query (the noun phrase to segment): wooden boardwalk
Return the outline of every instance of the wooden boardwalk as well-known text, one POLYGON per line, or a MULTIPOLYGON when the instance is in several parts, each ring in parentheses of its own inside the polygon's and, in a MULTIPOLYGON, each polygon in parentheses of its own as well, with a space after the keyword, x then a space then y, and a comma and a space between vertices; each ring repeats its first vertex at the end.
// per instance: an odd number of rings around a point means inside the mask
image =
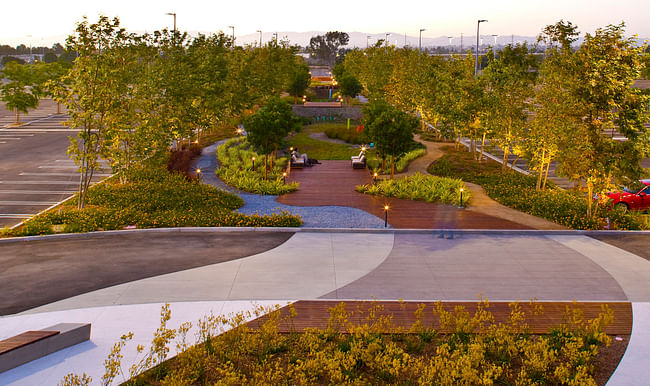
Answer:
POLYGON ((324 160, 322 164, 302 169, 293 169, 287 180, 301 183, 298 191, 278 197, 277 202, 288 205, 301 206, 344 206, 357 208, 384 219, 384 205, 389 205, 388 222, 393 228, 406 229, 533 229, 524 225, 510 221, 475 212, 460 209, 455 206, 362 194, 355 191, 356 185, 372 183, 372 178, 367 169, 352 169, 350 161, 330 161, 324 160))
MULTIPOLYGON (((605 332, 610 335, 630 335, 632 327, 632 308, 630 302, 537 302, 533 305, 527 301, 519 304, 526 317, 525 322, 528 326, 528 332, 535 334, 544 334, 549 332, 551 328, 567 322, 567 308, 581 310, 585 321, 597 317, 601 312, 601 307, 605 305, 614 311, 614 322, 605 328, 605 332), (541 306, 542 313, 535 315, 535 306, 541 306)), ((389 301, 344 301, 346 313, 352 313, 347 320, 351 323, 357 325, 365 322, 369 309, 374 308, 377 316, 389 314, 392 318, 392 323, 395 327, 400 326, 407 329, 416 321, 415 312, 419 305, 424 304, 425 306, 421 321, 424 326, 431 327, 440 330, 439 317, 433 313, 436 307, 436 302, 411 301, 407 302, 389 301)), ((307 328, 327 329, 330 314, 329 309, 338 305, 341 301, 305 301, 294 302, 296 316, 289 322, 289 305, 281 308, 281 320, 278 327, 280 332, 303 331, 307 328)), ((507 323, 511 310, 508 302, 490 302, 488 310, 494 316, 495 322, 507 323)), ((454 312, 454 307, 461 306, 473 316, 478 306, 478 302, 441 302, 446 312, 454 312)), ((268 316, 263 316, 250 322, 249 326, 255 328, 265 321, 268 316)))

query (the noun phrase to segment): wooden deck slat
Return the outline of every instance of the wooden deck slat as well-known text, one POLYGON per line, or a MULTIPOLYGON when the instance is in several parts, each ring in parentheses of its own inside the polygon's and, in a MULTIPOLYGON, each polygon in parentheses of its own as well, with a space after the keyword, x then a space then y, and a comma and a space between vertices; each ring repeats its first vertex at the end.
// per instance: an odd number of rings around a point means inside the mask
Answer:
POLYGON ((487 215, 461 209, 451 205, 367 195, 356 192, 355 187, 361 184, 368 184, 372 182, 372 178, 367 169, 353 169, 350 161, 321 161, 322 164, 300 170, 292 170, 288 180, 299 182, 300 186, 298 191, 278 197, 276 201, 283 204, 298 206, 343 206, 352 207, 363 210, 380 218, 384 218, 384 205, 389 204, 388 222, 393 228, 408 229, 532 229, 524 225, 487 215))
POLYGON ((55 335, 59 334, 59 331, 29 331, 1 341, 0 342, 0 355, 27 345, 49 337, 55 335))
MULTIPOLYGON (((601 311, 601 306, 606 305, 614 311, 614 322, 605 329, 606 333, 612 335, 631 335, 632 323, 632 308, 630 302, 538 302, 543 308, 543 315, 533 315, 533 306, 529 303, 519 303, 521 310, 525 312, 529 332, 535 334, 544 334, 549 332, 551 328, 559 325, 565 321, 566 307, 583 310, 585 320, 595 318, 601 311)), ((392 315, 393 325, 408 328, 416 321, 414 313, 418 306, 423 303, 426 307, 421 321, 424 325, 440 330, 438 316, 432 312, 436 307, 436 302, 408 302, 386 301, 345 301, 347 313, 354 312, 349 321, 356 323, 362 322, 367 312, 360 314, 359 310, 366 311, 371 307, 382 306, 383 310, 376 315, 392 315)), ((299 301, 293 304, 297 314, 291 323, 287 321, 280 321, 279 332, 302 331, 308 328, 317 328, 324 329, 328 326, 329 314, 329 309, 337 305, 341 301, 299 301)), ((491 312, 497 322, 507 322, 510 312, 509 302, 490 302, 487 310, 491 312)), ((442 302, 444 309, 449 312, 453 311, 455 306, 463 306, 472 316, 477 309, 479 302, 442 302)), ((248 325, 254 328, 264 322, 267 317, 263 316, 251 322, 248 325)), ((279 310, 284 318, 288 316, 290 307, 286 306, 279 310)))

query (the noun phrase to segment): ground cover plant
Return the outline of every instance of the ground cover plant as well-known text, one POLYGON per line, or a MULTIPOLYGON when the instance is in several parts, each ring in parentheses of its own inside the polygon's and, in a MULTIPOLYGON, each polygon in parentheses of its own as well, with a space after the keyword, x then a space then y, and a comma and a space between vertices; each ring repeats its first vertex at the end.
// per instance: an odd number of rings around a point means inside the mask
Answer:
POLYGON ((236 138, 228 141, 217 148, 217 156, 222 166, 217 170, 217 174, 223 181, 232 186, 243 191, 265 195, 279 195, 291 192, 297 190, 299 185, 295 182, 287 183, 283 182, 283 174, 286 170, 287 158, 285 157, 276 158, 273 162, 273 167, 269 170, 267 179, 264 181, 263 158, 259 156, 243 138, 236 138))
POLYGON ((431 165, 428 171, 433 175, 458 178, 481 185, 489 197, 506 206, 540 217, 550 220, 573 229, 589 229, 593 230, 608 229, 638 230, 644 226, 639 215, 630 212, 626 213, 619 210, 613 210, 606 205, 602 206, 597 206, 592 217, 587 217, 587 205, 584 198, 584 194, 580 192, 563 190, 551 187, 545 190, 536 190, 537 177, 513 172, 501 172, 501 166, 489 160, 484 163, 475 162, 468 152, 455 151, 448 147, 448 153, 431 165))
MULTIPOLYGON (((408 166, 410 162, 426 154, 426 148, 421 144, 416 142, 419 146, 416 145, 415 149, 409 151, 396 161, 395 166, 395 171, 399 173, 404 171, 408 166)), ((368 165, 371 169, 376 170, 381 174, 390 174, 390 165, 385 164, 385 168, 381 168, 383 161, 375 157, 368 160, 368 165)))
POLYGON ((390 197, 394 197, 403 199, 418 200, 429 202, 439 202, 445 204, 460 205, 460 189, 464 188, 463 197, 463 204, 467 205, 471 201, 471 196, 464 183, 459 179, 426 175, 416 173, 415 175, 394 179, 383 179, 374 184, 362 185, 357 186, 356 190, 362 193, 390 197))
POLYGON ((163 165, 149 166, 132 170, 128 183, 120 183, 116 177, 104 183, 93 186, 88 192, 86 208, 80 210, 76 208, 76 197, 59 208, 35 217, 26 222, 23 227, 11 232, 12 236, 40 235, 61 232, 71 233, 130 228, 185 227, 190 226, 248 226, 291 227, 303 225, 300 217, 286 212, 268 216, 242 214, 234 211, 243 205, 243 200, 237 196, 208 185, 201 184, 196 181, 188 181, 181 173, 169 173, 163 165))
MULTIPOLYGON (((342 302, 329 309, 330 315, 326 328, 309 328, 299 331, 292 326, 298 312, 291 306, 284 312, 267 309, 256 309, 255 316, 269 312, 258 324, 246 324, 253 315, 240 313, 234 316, 206 316, 198 322, 197 345, 191 346, 185 341, 192 324, 184 323, 176 330, 166 326, 172 315, 168 304, 162 307, 160 328, 156 332, 149 352, 139 349, 144 355, 140 363, 133 366, 124 385, 256 384, 498 384, 566 384, 597 385, 594 375, 601 369, 596 368, 599 353, 611 344, 611 338, 603 330, 614 321, 613 310, 603 305, 600 315, 588 320, 578 307, 567 307, 563 323, 550 329, 546 335, 531 334, 527 321, 543 315, 543 305, 533 303, 526 314, 519 303, 511 303, 507 320, 496 322, 488 301, 484 299, 473 314, 460 305, 449 311, 440 301, 428 310, 424 304, 418 305, 411 324, 398 324, 379 302, 352 310, 342 302), (180 353, 170 360, 166 360, 173 339, 180 353)), ((120 373, 121 350, 134 335, 126 333, 113 349, 105 362, 106 374, 101 380, 108 385, 120 373)), ((81 385, 90 383, 89 377, 70 374, 64 380, 63 385, 81 385)))
POLYGON ((339 139, 348 143, 360 145, 368 145, 371 141, 367 134, 367 130, 362 131, 357 123, 351 123, 350 128, 347 127, 347 123, 342 123, 338 124, 333 124, 321 125, 324 129, 325 134, 330 138, 335 139, 339 139))

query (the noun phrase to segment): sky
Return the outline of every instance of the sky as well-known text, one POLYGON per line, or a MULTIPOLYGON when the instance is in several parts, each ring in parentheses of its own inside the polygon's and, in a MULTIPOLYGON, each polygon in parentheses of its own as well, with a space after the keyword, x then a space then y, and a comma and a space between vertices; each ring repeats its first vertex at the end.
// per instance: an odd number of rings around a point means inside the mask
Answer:
POLYGON ((381 33, 388 31, 416 36, 421 28, 425 28, 422 37, 454 36, 475 34, 477 19, 488 19, 487 23, 481 25, 481 34, 537 36, 543 27, 563 19, 573 21, 582 33, 593 33, 597 27, 626 22, 626 35, 638 35, 642 38, 650 37, 650 0, 464 0, 455 1, 425 0, 319 1, 275 0, 214 0, 210 1, 130 0, 79 1, 75 0, 21 0, 17 1, 4 1, 0 9, 0 44, 16 45, 20 43, 51 46, 55 42, 64 42, 65 37, 73 32, 76 24, 86 15, 91 22, 96 21, 99 14, 120 18, 122 26, 133 32, 148 32, 173 26, 173 17, 165 14, 174 11, 177 15, 177 29, 184 31, 213 32, 219 30, 231 33, 229 26, 235 26, 235 36, 254 34, 256 30, 305 32, 338 30, 348 32, 381 33))

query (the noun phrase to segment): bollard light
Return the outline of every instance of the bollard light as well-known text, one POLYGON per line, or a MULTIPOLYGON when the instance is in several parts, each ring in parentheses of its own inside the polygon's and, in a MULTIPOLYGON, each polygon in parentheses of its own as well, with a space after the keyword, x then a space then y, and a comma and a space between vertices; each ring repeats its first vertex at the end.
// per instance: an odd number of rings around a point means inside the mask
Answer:
POLYGON ((464 208, 463 203, 463 196, 464 188, 461 187, 460 190, 460 204, 459 208, 464 208))
POLYGON ((196 169, 197 181, 201 181, 201 169, 199 168, 196 169))
POLYGON ((378 173, 376 172, 374 172, 373 175, 373 184, 376 183, 378 177, 378 173))
POLYGON ((255 159, 257 159, 253 156, 252 158, 251 156, 252 166, 252 171, 255 171, 255 159))
POLYGON ((286 184, 286 179, 287 173, 285 172, 284 171, 282 175, 283 179, 283 184, 286 184))
POLYGON ((243 132, 244 131, 240 128, 237 128, 236 131, 237 134, 241 136, 243 132))
POLYGON ((366 147, 364 146, 362 146, 361 149, 362 152, 365 152, 366 151, 366 147))
POLYGON ((387 221, 388 216, 388 212, 390 208, 389 205, 385 205, 384 207, 385 215, 385 228, 386 228, 388 224, 387 221))

